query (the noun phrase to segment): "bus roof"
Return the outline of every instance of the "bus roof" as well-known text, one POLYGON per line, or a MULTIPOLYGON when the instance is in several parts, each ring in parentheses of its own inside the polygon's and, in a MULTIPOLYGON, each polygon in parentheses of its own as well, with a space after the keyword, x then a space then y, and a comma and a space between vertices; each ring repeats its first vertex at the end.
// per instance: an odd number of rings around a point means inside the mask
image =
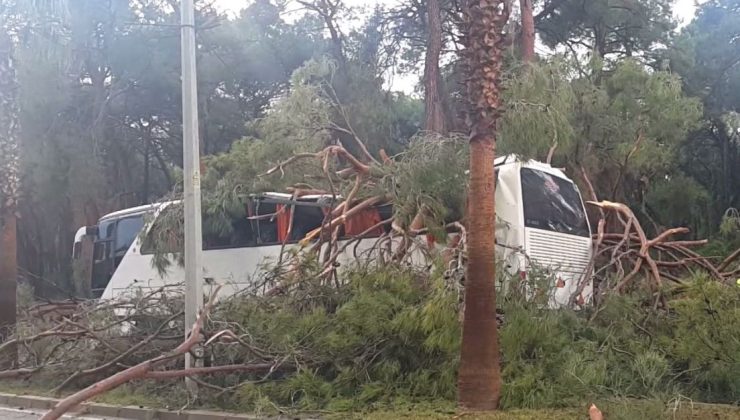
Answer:
POLYGON ((497 157, 494 162, 494 167, 499 167, 505 165, 520 163, 522 167, 532 168, 566 180, 572 183, 573 182, 561 169, 553 167, 549 164, 532 159, 523 159, 513 154, 497 157))
POLYGON ((105 215, 100 218, 99 222, 105 221, 111 219, 116 219, 134 215, 137 215, 153 211, 157 209, 162 205, 167 203, 155 203, 124 209, 114 212, 105 215))
MULTIPOLYGON (((264 192, 264 193, 252 195, 256 198, 265 198, 284 199, 289 200, 294 199, 294 194, 275 192, 264 192)), ((323 198, 333 198, 332 194, 309 194, 305 195, 301 195, 296 198, 298 200, 317 200, 323 198)), ((341 198, 341 196, 336 196, 337 198, 341 198)))
MULTIPOLYGON (((530 159, 530 160, 523 159, 513 154, 497 157, 494 162, 494 166, 498 167, 511 164, 520 163, 523 167, 527 167, 540 170, 568 181, 573 182, 562 170, 553 167, 549 164, 530 159)), ((180 202, 180 200, 176 200, 149 204, 120 210, 107 214, 100 218, 99 222, 114 219, 123 218, 129 216, 142 214, 158 210, 159 208, 180 202)), ((252 197, 259 199, 269 198, 280 200, 294 200, 293 194, 277 192, 265 192, 258 194, 253 194, 252 197)), ((332 194, 312 194, 298 197, 297 201, 316 201, 322 198, 332 198, 332 194)), ((341 196, 335 197, 341 199, 341 196)))
POLYGON ((82 240, 82 239, 86 233, 87 229, 87 227, 83 226, 84 227, 80 227, 76 232, 74 237, 74 241, 75 243, 83 241, 82 240))

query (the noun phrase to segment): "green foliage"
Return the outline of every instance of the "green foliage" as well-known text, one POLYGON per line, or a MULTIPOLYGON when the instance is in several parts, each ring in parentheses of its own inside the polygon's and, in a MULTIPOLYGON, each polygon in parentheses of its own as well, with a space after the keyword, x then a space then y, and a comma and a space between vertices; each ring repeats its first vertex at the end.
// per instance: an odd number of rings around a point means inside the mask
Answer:
MULTIPOLYGON (((439 400, 454 401, 456 372, 460 340, 458 296, 445 278, 389 265, 378 269, 352 269, 347 284, 338 289, 313 284, 293 295, 268 298, 247 297, 230 300, 214 314, 214 321, 227 320, 248 330, 253 346, 282 355, 298 364, 295 373, 289 371, 270 380, 242 385, 229 403, 242 409, 269 412, 283 406, 301 410, 325 409, 339 411, 401 406, 439 400)), ((501 406, 507 410, 521 408, 570 407, 599 398, 646 396, 667 401, 677 395, 701 401, 735 403, 739 385, 740 290, 698 277, 686 287, 672 291, 669 312, 654 312, 643 298, 611 296, 598 307, 581 310, 552 310, 523 298, 510 287, 498 297, 505 320, 500 335, 504 386, 501 406)))
POLYGON ((410 142, 407 150, 399 156, 384 181, 383 187, 392 193, 396 217, 401 226, 406 226, 420 210, 424 209, 425 226, 439 230, 445 221, 453 221, 461 219, 463 214, 466 194, 467 176, 465 172, 469 161, 467 142, 465 138, 454 136, 447 138, 431 134, 414 137, 410 142))
POLYGON ((574 88, 579 99, 573 123, 578 141, 567 155, 587 169, 599 197, 620 201, 639 209, 642 203, 641 197, 649 190, 648 180, 667 176, 675 169, 678 148, 688 132, 696 127, 701 113, 701 105, 698 100, 683 95, 680 80, 668 72, 650 72, 633 61, 624 61, 598 85, 587 79, 580 79, 574 82, 574 88))
MULTIPOLYGON (((681 79, 668 72, 649 70, 634 60, 621 60, 608 70, 593 70, 594 75, 584 74, 579 62, 557 58, 521 68, 513 66, 506 72, 504 96, 505 112, 500 122, 499 149, 502 153, 514 153, 530 158, 544 160, 550 148, 556 144, 554 164, 566 166, 571 174, 580 174, 580 166, 585 166, 599 198, 621 201, 639 210, 648 207, 657 211, 659 220, 678 225, 681 220, 692 222, 703 212, 708 198, 704 189, 695 182, 687 181, 686 187, 694 199, 690 207, 685 206, 686 199, 677 202, 681 209, 665 208, 671 186, 678 187, 686 178, 676 174, 680 149, 687 134, 697 128, 702 111, 700 101, 683 95, 681 79)), ((598 59, 592 65, 598 67, 598 59)))
MULTIPOLYGON (((267 376, 263 373, 232 373, 203 377, 205 381, 230 390, 223 392, 201 387, 199 404, 267 415, 288 411, 328 410, 342 412, 447 405, 454 403, 460 340, 460 297, 456 285, 437 268, 420 271, 393 264, 376 267, 346 267, 346 281, 336 287, 320 280, 318 264, 304 264, 291 273, 304 281, 291 292, 268 297, 243 293, 219 302, 210 315, 204 331, 233 330, 249 347, 219 342, 208 346, 208 361, 213 365, 263 362, 257 353, 280 362, 278 368, 267 376)), ((525 285, 500 289, 497 299, 504 320, 499 332, 503 380, 502 407, 507 410, 571 407, 602 399, 646 398, 652 401, 650 412, 663 413, 665 402, 676 399, 736 404, 740 386, 740 289, 701 277, 686 279, 686 285, 665 290, 670 309, 654 311, 651 296, 609 296, 597 306, 579 310, 549 309, 541 301, 528 299, 526 292, 553 279, 532 271, 525 285)), ((87 350, 62 355, 67 362, 48 366, 32 379, 32 384, 56 384, 80 368, 90 368, 117 355, 116 349, 82 340, 64 342, 87 350)), ((161 294, 144 302, 129 328, 143 338, 170 316, 182 312, 182 297, 161 294)), ((138 393, 177 407, 185 402, 186 396, 180 381, 135 384, 138 393)), ((169 338, 127 356, 126 365, 133 365, 174 345, 169 338)), ((106 325, 116 319, 109 306, 87 312, 85 322, 92 327, 106 325)), ((125 346, 129 332, 116 328, 99 331, 113 346, 125 346)), ((23 324, 22 336, 29 336, 50 328, 41 319, 23 324)), ((59 338, 30 343, 34 355, 43 356, 59 338)), ((604 406, 611 415, 633 413, 615 402, 604 406)), ((182 322, 167 322, 165 337, 176 336, 182 322)), ((86 386, 103 376, 81 377, 73 386, 86 386)), ((500 275, 499 282, 520 282, 520 278, 500 275)))
POLYGON ((732 208, 727 210, 723 216, 720 226, 719 230, 720 234, 728 238, 737 237, 740 233, 740 212, 736 209, 732 208))
POLYGON ((644 202, 649 203, 650 209, 659 221, 671 221, 672 225, 685 226, 696 226, 700 235, 708 230, 706 228, 698 230, 701 226, 701 220, 696 219, 710 207, 710 197, 708 191, 694 179, 682 174, 661 179, 653 180, 644 202))
POLYGON ((675 336, 681 338, 666 345, 668 354, 675 360, 676 365, 683 367, 685 371, 680 372, 679 381, 687 383, 698 397, 707 401, 736 401, 740 388, 740 340, 740 324, 738 320, 740 316, 740 292, 737 287, 726 287, 698 278, 686 293, 686 297, 675 302, 674 307, 676 318, 673 325, 676 330, 675 336))
POLYGON ((458 347, 457 324, 455 320, 454 302, 440 294, 441 279, 425 279, 417 273, 396 266, 385 269, 369 271, 359 269, 352 274, 347 288, 343 290, 323 289, 321 298, 312 299, 302 294, 263 301, 257 300, 235 301, 216 316, 249 326, 250 333, 259 345, 270 350, 292 355, 299 361, 305 361, 296 374, 276 383, 242 388, 237 396, 240 406, 250 409, 259 404, 261 396, 268 395, 277 405, 289 405, 303 409, 332 408, 357 408, 379 403, 387 403, 394 398, 454 398, 454 368, 458 347), (442 316, 438 313, 449 313, 453 318, 442 316))
POLYGON ((671 15, 672 0, 649 0, 637 2, 626 0, 595 0, 584 2, 577 0, 569 0, 558 2, 549 0, 545 3, 556 3, 554 11, 544 16, 538 24, 538 28, 545 44, 551 47, 562 45, 573 48, 585 46, 589 51, 604 58, 620 58, 644 55, 649 57, 653 53, 655 48, 666 44, 675 25, 671 15))
MULTIPOLYGON (((740 247, 740 215, 736 208, 730 208, 725 211, 720 223, 718 235, 706 246, 702 248, 702 254, 709 256, 728 256, 740 247)), ((728 267, 726 271, 730 272, 734 269, 740 268, 740 261, 736 261, 728 267)))
POLYGON ((736 65, 740 54, 740 45, 736 42, 740 25, 740 3, 736 0, 712 0, 701 3, 697 9, 697 16, 677 37, 674 47, 666 55, 672 70, 681 75, 687 94, 700 98, 704 106, 703 124, 686 138, 680 158, 681 169, 703 185, 710 194, 711 200, 709 210, 699 214, 710 228, 710 232, 715 234, 726 208, 740 208, 740 196, 736 193, 740 188, 740 161, 737 113, 740 109, 740 68, 736 65))
POLYGON ((506 73, 504 82, 503 101, 506 110, 500 122, 498 145, 503 153, 513 153, 529 158, 544 159, 550 147, 556 144, 562 150, 569 150, 574 138, 573 128, 569 121, 574 111, 575 97, 568 75, 570 68, 564 61, 557 59, 510 70, 506 73))

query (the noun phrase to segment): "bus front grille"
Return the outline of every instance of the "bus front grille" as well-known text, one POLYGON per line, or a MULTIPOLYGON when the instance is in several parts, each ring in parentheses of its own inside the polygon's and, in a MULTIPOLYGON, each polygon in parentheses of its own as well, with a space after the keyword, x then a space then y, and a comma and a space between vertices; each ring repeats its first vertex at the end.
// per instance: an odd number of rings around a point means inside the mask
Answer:
POLYGON ((587 269, 592 253, 592 242, 590 238, 530 228, 526 228, 526 249, 529 257, 536 265, 547 267, 560 272, 582 273, 587 269))

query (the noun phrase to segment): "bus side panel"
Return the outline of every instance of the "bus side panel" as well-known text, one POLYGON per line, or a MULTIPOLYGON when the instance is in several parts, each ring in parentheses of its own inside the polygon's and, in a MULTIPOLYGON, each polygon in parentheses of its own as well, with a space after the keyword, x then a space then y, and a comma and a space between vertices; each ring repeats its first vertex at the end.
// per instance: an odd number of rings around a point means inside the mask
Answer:
MULTIPOLYGON (((273 286, 260 284, 264 281, 264 266, 278 262, 282 245, 267 245, 265 246, 234 248, 203 251, 203 273, 205 293, 216 284, 222 285, 219 297, 226 297, 245 290, 256 293, 263 293, 273 286)), ((184 280, 184 269, 173 258, 162 277, 152 264, 154 255, 142 255, 139 251, 139 239, 137 239, 119 265, 103 295, 103 299, 116 299, 132 293, 138 289, 151 290, 164 286, 181 284, 184 280)), ((368 238, 352 244, 338 257, 339 271, 358 263, 363 263, 375 260, 378 250, 376 246, 377 238, 368 238)), ((424 253, 412 250, 407 256, 407 260, 417 267, 425 267, 426 263, 424 253)), ((392 251, 396 249, 400 242, 400 238, 392 242, 392 251)), ((286 252, 295 249, 298 245, 292 244, 286 246, 286 252)), ((291 258, 286 254, 285 258, 291 258)))
POLYGON ((521 194, 519 183, 519 164, 507 164, 497 168, 498 176, 495 195, 496 201, 496 228, 497 258, 506 264, 506 269, 510 274, 515 275, 526 269, 526 259, 523 252, 525 243, 520 196, 521 194))

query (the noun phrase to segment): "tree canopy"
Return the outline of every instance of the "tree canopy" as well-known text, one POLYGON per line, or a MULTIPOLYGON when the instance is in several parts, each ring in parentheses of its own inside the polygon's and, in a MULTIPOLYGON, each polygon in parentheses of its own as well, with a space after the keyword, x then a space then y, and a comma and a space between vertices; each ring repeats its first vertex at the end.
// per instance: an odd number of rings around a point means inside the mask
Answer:
MULTIPOLYGON (((282 176, 259 176, 296 152, 315 152, 328 145, 339 144, 361 157, 363 145, 377 159, 382 152, 397 162, 391 191, 408 204, 399 208, 407 221, 420 205, 431 209, 440 223, 450 214, 462 214, 465 197, 460 193, 466 156, 458 136, 464 129, 461 103, 460 6, 456 1, 438 1, 441 34, 429 29, 429 2, 421 0, 390 9, 379 7, 363 12, 338 1, 314 0, 291 3, 254 0, 236 15, 225 15, 208 2, 197 1, 198 71, 201 150, 204 154, 204 212, 215 215, 236 211, 243 194, 302 185, 325 188, 311 176, 322 169, 308 161, 292 167, 282 176), (424 82, 421 67, 432 35, 440 37, 436 93, 449 137, 425 133, 425 99, 409 85, 404 91, 389 90, 392 74, 415 74, 419 83, 424 82)), ((553 165, 564 168, 588 199, 587 177, 599 198, 626 202, 651 229, 674 225, 689 225, 694 235, 721 237, 720 226, 728 209, 740 207, 740 51, 740 1, 712 0, 702 3, 694 20, 680 30, 672 17, 672 0, 621 1, 542 0, 533 2, 539 57, 525 64, 518 53, 521 25, 510 21, 501 40, 506 53, 502 71, 503 105, 498 151, 544 160, 551 155, 553 165)), ((72 289, 69 257, 74 231, 110 211, 161 199, 179 188, 181 163, 179 21, 176 2, 161 0, 55 2, 55 7, 18 7, 26 2, 4 0, 0 26, 13 37, 16 59, 21 127, 22 181, 19 227, 21 269, 44 295, 72 289)), ((218 224, 205 229, 228 229, 228 224, 218 224)))

